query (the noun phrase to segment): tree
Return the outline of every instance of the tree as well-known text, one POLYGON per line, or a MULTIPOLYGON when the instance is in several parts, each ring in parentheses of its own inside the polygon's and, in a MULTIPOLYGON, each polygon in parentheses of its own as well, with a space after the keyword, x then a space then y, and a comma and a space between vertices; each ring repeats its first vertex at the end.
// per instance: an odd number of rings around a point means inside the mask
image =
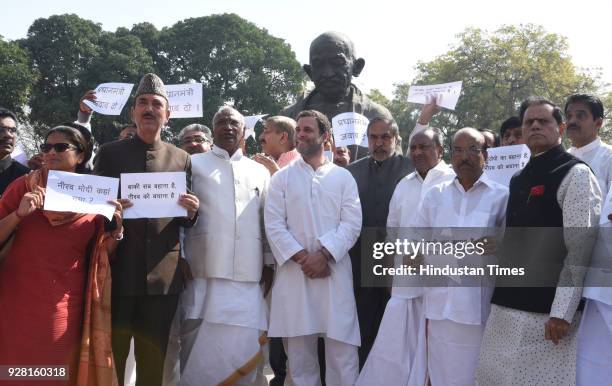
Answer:
POLYGON ((34 88, 30 102, 31 112, 30 119, 37 132, 41 133, 44 129, 52 125, 74 120, 78 101, 83 91, 82 80, 86 72, 100 52, 99 42, 102 35, 102 30, 100 25, 72 14, 50 16, 46 19, 38 19, 29 27, 27 38, 21 42, 31 53, 31 67, 40 73, 40 77, 34 88))
POLYGON ((29 67, 29 60, 27 51, 23 49, 15 42, 6 42, 0 35, 0 106, 10 109, 20 115, 23 115, 23 108, 27 103, 34 84, 37 78, 37 73, 29 67))
POLYGON ((612 91, 603 94, 601 98, 602 102, 604 106, 604 125, 600 131, 600 135, 605 142, 609 144, 612 143, 612 91))
POLYGON ((152 24, 147 22, 134 24, 130 31, 130 34, 139 38, 144 48, 146 48, 153 61, 154 71, 157 74, 168 74, 170 71, 170 64, 168 58, 164 56, 160 47, 161 32, 152 24))
POLYGON ((234 14, 225 14, 187 19, 177 23, 169 28, 162 30, 159 45, 159 57, 167 58, 168 64, 159 69, 167 71, 159 75, 168 83, 183 83, 193 80, 203 83, 204 113, 204 121, 208 123, 219 106, 229 102, 245 115, 261 113, 275 114, 284 106, 290 103, 293 97, 301 88, 304 77, 303 73, 289 45, 281 39, 269 35, 267 31, 258 27, 234 14))
POLYGON ((378 89, 371 89, 369 93, 367 95, 370 100, 383 106, 387 108, 389 108, 391 104, 391 101, 378 89))
MULTIPOLYGON (((502 121, 517 113, 517 108, 521 101, 531 95, 540 95, 548 98, 557 103, 562 103, 569 94, 579 91, 584 92, 595 91, 597 79, 590 74, 581 72, 574 66, 568 53, 568 45, 565 37, 547 32, 540 26, 530 24, 518 26, 504 26, 490 34, 480 29, 469 28, 458 35, 458 42, 449 51, 430 62, 419 62, 416 69, 418 73, 411 84, 432 84, 463 80, 463 89, 455 111, 444 110, 434 118, 434 125, 448 130, 449 134, 462 127, 488 128, 497 131, 502 121)), ((409 84, 400 84, 395 87, 394 96, 390 108, 402 128, 411 130, 420 107, 406 103, 409 84)))
MULTIPOLYGON (((142 75, 154 71, 153 61, 147 50, 143 46, 140 39, 125 28, 120 28, 114 33, 104 32, 99 41, 99 53, 91 62, 90 66, 83 71, 81 93, 85 90, 95 88, 98 84, 106 82, 115 82, 132 83, 137 85, 142 75)), ((116 139, 119 131, 118 126, 131 121, 129 107, 125 107, 119 117, 95 114, 92 123, 93 133, 98 143, 104 143, 116 139)))

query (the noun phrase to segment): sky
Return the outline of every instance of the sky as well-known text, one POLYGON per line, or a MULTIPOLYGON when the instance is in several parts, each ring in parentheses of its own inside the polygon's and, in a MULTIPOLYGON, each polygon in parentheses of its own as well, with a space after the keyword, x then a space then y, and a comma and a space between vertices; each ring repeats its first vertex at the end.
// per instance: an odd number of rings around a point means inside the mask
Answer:
POLYGON ((309 43, 321 33, 330 30, 342 31, 354 40, 357 55, 365 59, 366 65, 356 83, 366 91, 375 87, 391 98, 394 84, 408 82, 414 78, 417 61, 429 61, 444 53, 457 41, 456 35, 469 26, 493 31, 503 25, 514 25, 532 23, 542 25, 547 32, 557 33, 567 37, 571 56, 575 65, 586 68, 601 67, 604 82, 612 83, 612 36, 609 25, 612 20, 612 1, 592 0, 581 2, 518 0, 497 1, 459 0, 394 1, 390 0, 362 1, 317 0, 296 2, 276 0, 154 0, 134 2, 127 0, 85 1, 63 0, 5 0, 0 33, 5 39, 12 40, 26 37, 28 28, 34 20, 57 14, 72 13, 101 24, 104 30, 111 31, 145 21, 153 23, 159 30, 184 19, 222 13, 235 13, 289 43, 300 63, 307 63, 309 43))

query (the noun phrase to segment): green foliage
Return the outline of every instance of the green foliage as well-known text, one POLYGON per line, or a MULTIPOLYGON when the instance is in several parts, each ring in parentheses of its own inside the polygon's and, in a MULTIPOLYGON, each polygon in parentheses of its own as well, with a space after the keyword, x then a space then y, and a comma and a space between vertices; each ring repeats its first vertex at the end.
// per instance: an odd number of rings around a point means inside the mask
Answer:
MULTIPOLYGON (((83 85, 82 90, 94 89, 98 84, 106 82, 121 82, 138 84, 142 75, 154 71, 153 61, 148 52, 143 46, 139 38, 130 34, 127 29, 119 29, 114 33, 103 33, 99 41, 100 54, 94 58, 90 66, 83 75, 83 85)), ((92 120, 93 133, 97 140, 102 143, 115 139, 118 134, 117 126, 131 121, 129 106, 126 106, 119 117, 95 114, 92 120)))
MULTIPOLYGON (((120 28, 113 32, 104 32, 100 25, 72 14, 64 14, 36 20, 29 29, 27 38, 20 42, 21 46, 0 40, 0 80, 9 92, 2 92, 4 105, 14 108, 28 104, 31 111, 29 122, 36 135, 40 135, 50 126, 75 119, 80 97, 87 91, 104 82, 123 82, 137 84, 141 76, 149 72, 155 72, 168 84, 194 81, 203 83, 204 119, 178 119, 170 121, 171 129, 163 132, 164 139, 173 140, 180 129, 191 122, 209 123, 218 106, 229 102, 246 115, 261 113, 276 114, 282 107, 290 103, 302 86, 304 78, 299 64, 287 43, 234 14, 216 15, 184 20, 160 31, 150 23, 138 23, 130 29, 120 28)), ((119 127, 131 121, 128 104, 120 116, 105 116, 94 114, 92 125, 96 139, 102 143, 115 138, 119 127)))
POLYGON ((74 120, 76 107, 83 90, 82 80, 94 61, 100 53, 99 41, 102 35, 101 25, 80 18, 73 14, 51 16, 46 19, 37 19, 28 30, 28 37, 21 43, 31 52, 31 66, 41 74, 34 88, 29 104, 31 108, 30 120, 40 134, 46 127, 66 121, 74 120))
MULTIPOLYGON (((304 77, 301 69, 289 45, 281 39, 269 35, 267 31, 258 27, 234 14, 224 14, 188 19, 179 22, 167 29, 162 30, 159 41, 160 57, 166 58, 157 62, 161 64, 160 75, 167 83, 182 83, 192 80, 203 83, 204 113, 204 121, 209 122, 219 106, 229 102, 246 116, 261 113, 276 114, 281 108, 290 103, 293 96, 300 90, 304 77)), ((189 121, 185 121, 175 126, 183 126, 189 121)))
MULTIPOLYGON (((530 24, 517 26, 505 26, 492 33, 470 27, 458 35, 458 41, 449 51, 430 62, 419 62, 417 66, 417 75, 411 84, 432 84, 463 80, 463 90, 455 111, 444 110, 434 118, 432 124, 447 130, 449 134, 462 127, 488 128, 497 131, 504 119, 516 114, 517 108, 521 101, 531 95, 541 95, 561 104, 568 95, 574 92, 593 92, 596 88, 596 78, 589 74, 580 72, 575 68, 567 52, 568 48, 566 39, 562 36, 544 31, 542 27, 530 24)), ((412 129, 420 107, 405 102, 409 84, 396 85, 391 109, 403 129, 407 131, 412 129)))
POLYGON ((391 101, 378 89, 371 89, 369 93, 367 95, 369 99, 385 107, 389 108, 391 104, 391 101))
POLYGON ((154 72, 165 79, 167 75, 171 73, 171 63, 165 52, 162 50, 161 45, 162 32, 158 30, 153 24, 144 21, 143 23, 135 24, 130 31, 130 34, 139 38, 144 48, 148 51, 149 55, 153 62, 154 72))
POLYGON ((4 41, 0 35, 0 106, 10 109, 20 115, 23 115, 23 108, 27 103, 32 89, 37 77, 37 72, 33 70, 29 67, 29 60, 27 51, 21 48, 17 43, 4 41))
MULTIPOLYGON (((226 14, 186 19, 161 30, 146 22, 112 32, 103 31, 101 25, 73 14, 64 14, 36 20, 30 27, 26 38, 18 42, 6 42, 0 36, 0 104, 13 109, 26 117, 25 127, 33 129, 32 140, 49 126, 75 119, 80 97, 101 82, 121 82, 136 83, 145 72, 155 72, 168 84, 194 81, 203 83, 204 118, 170 120, 171 129, 163 132, 164 139, 173 140, 179 130, 187 124, 195 122, 209 124, 218 106, 229 103, 246 115, 262 113, 275 114, 301 91, 305 84, 305 77, 290 47, 284 40, 270 35, 268 31, 234 14, 226 14)), ((602 89, 599 73, 577 70, 571 62, 565 37, 544 31, 539 25, 503 26, 492 33, 471 27, 460 33, 449 51, 429 62, 418 62, 416 78, 410 83, 396 84, 393 99, 389 100, 379 90, 373 89, 369 95, 371 99, 389 108, 398 122, 405 146, 410 131, 414 126, 421 106, 406 102, 410 84, 429 84, 463 80, 463 91, 455 111, 445 110, 435 116, 432 123, 451 134, 460 127, 469 126, 497 130, 504 119, 515 114, 520 101, 530 95, 543 95, 560 104, 572 91, 597 92, 602 89)), ((100 143, 116 137, 120 125, 130 122, 129 104, 118 117, 94 115, 94 134, 100 143)), ((609 141, 612 137, 612 117, 609 112, 602 136, 609 141)), ((607 107, 612 106, 612 93, 600 92, 607 107)), ((251 152, 257 151, 257 143, 249 139, 247 146, 251 152)))
POLYGON ((612 91, 610 91, 602 95, 601 99, 605 109, 604 111, 605 117, 604 121, 604 125, 600 131, 600 135, 605 142, 609 144, 612 143, 612 91))

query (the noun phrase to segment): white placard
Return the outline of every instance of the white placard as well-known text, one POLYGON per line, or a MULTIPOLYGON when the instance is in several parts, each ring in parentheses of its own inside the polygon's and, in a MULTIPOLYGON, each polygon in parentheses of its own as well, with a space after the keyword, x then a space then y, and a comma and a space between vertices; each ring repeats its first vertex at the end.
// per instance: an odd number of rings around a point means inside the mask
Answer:
POLYGON ((96 92, 96 100, 94 101, 84 100, 84 103, 94 111, 101 114, 108 115, 120 115, 123 108, 127 102, 130 96, 133 84, 123 83, 104 83, 97 86, 95 90, 96 92))
POLYGON ((255 130, 254 130, 256 125, 261 119, 262 118, 268 114, 260 114, 262 115, 258 115, 248 116, 244 117, 245 121, 245 131, 244 135, 245 139, 249 137, 253 137, 253 139, 257 139, 255 137, 255 130))
POLYGON ((119 179, 115 178, 50 170, 48 174, 44 206, 44 210, 55 211, 62 211, 78 213, 99 214, 103 215, 111 220, 116 207, 107 201, 114 200, 117 198, 119 179))
POLYGON ((333 128, 335 147, 342 147, 350 145, 357 145, 365 147, 368 147, 367 128, 369 121, 367 117, 358 113, 352 112, 345 112, 347 113, 342 113, 332 118, 332 126, 333 128))
POLYGON ((14 146, 14 150, 11 154, 11 158, 20 163, 23 165, 27 166, 28 157, 24 150, 22 145, 18 142, 16 142, 14 146))
POLYGON ((187 210, 178 204, 180 195, 186 193, 186 172, 160 172, 158 173, 121 173, 121 198, 128 199, 133 203, 132 207, 125 209, 124 214, 124 218, 128 219, 141 218, 154 218, 183 217, 187 216, 187 210))
POLYGON ((612 213, 612 185, 609 192, 608 192, 602 207, 599 224, 601 225, 610 222, 609 218, 608 220, 608 215, 612 213))
POLYGON ((492 148, 487 149, 488 157, 485 167, 485 172, 489 178, 505 186, 509 186, 510 180, 513 175, 527 164, 531 155, 529 148, 525 144, 515 145, 492 148))
POLYGON ((411 102, 421 104, 426 104, 429 102, 429 98, 436 97, 436 104, 447 109, 454 110, 460 96, 462 85, 462 81, 440 84, 417 86, 410 86, 408 97, 408 102, 411 102))
POLYGON ((170 118, 180 118, 203 117, 202 96, 202 83, 189 83, 185 84, 180 84, 166 85, 166 91, 168 96, 168 100, 170 113, 170 118))

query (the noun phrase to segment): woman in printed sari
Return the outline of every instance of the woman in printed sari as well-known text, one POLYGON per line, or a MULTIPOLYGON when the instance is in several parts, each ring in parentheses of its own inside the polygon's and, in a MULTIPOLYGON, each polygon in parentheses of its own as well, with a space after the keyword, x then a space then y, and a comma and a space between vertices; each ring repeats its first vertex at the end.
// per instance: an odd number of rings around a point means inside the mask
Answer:
MULTIPOLYGON (((111 348, 110 329, 110 272, 108 257, 122 237, 122 207, 119 201, 111 202, 117 207, 111 224, 100 215, 50 211, 44 210, 45 188, 49 170, 82 173, 91 154, 91 145, 79 130, 65 126, 56 126, 49 131, 41 148, 43 160, 43 167, 17 179, 8 187, 0 201, 0 243, 5 245, 0 262, 0 302, 2 313, 0 320, 0 365, 27 368, 33 366, 44 366, 46 370, 39 370, 38 374, 54 375, 53 380, 27 380, 27 385, 87 385, 112 386, 117 384, 111 348), (61 379, 61 370, 49 371, 51 366, 67 366, 66 377, 61 379)), ((22 385, 25 378, 16 378, 1 385, 22 385)))

